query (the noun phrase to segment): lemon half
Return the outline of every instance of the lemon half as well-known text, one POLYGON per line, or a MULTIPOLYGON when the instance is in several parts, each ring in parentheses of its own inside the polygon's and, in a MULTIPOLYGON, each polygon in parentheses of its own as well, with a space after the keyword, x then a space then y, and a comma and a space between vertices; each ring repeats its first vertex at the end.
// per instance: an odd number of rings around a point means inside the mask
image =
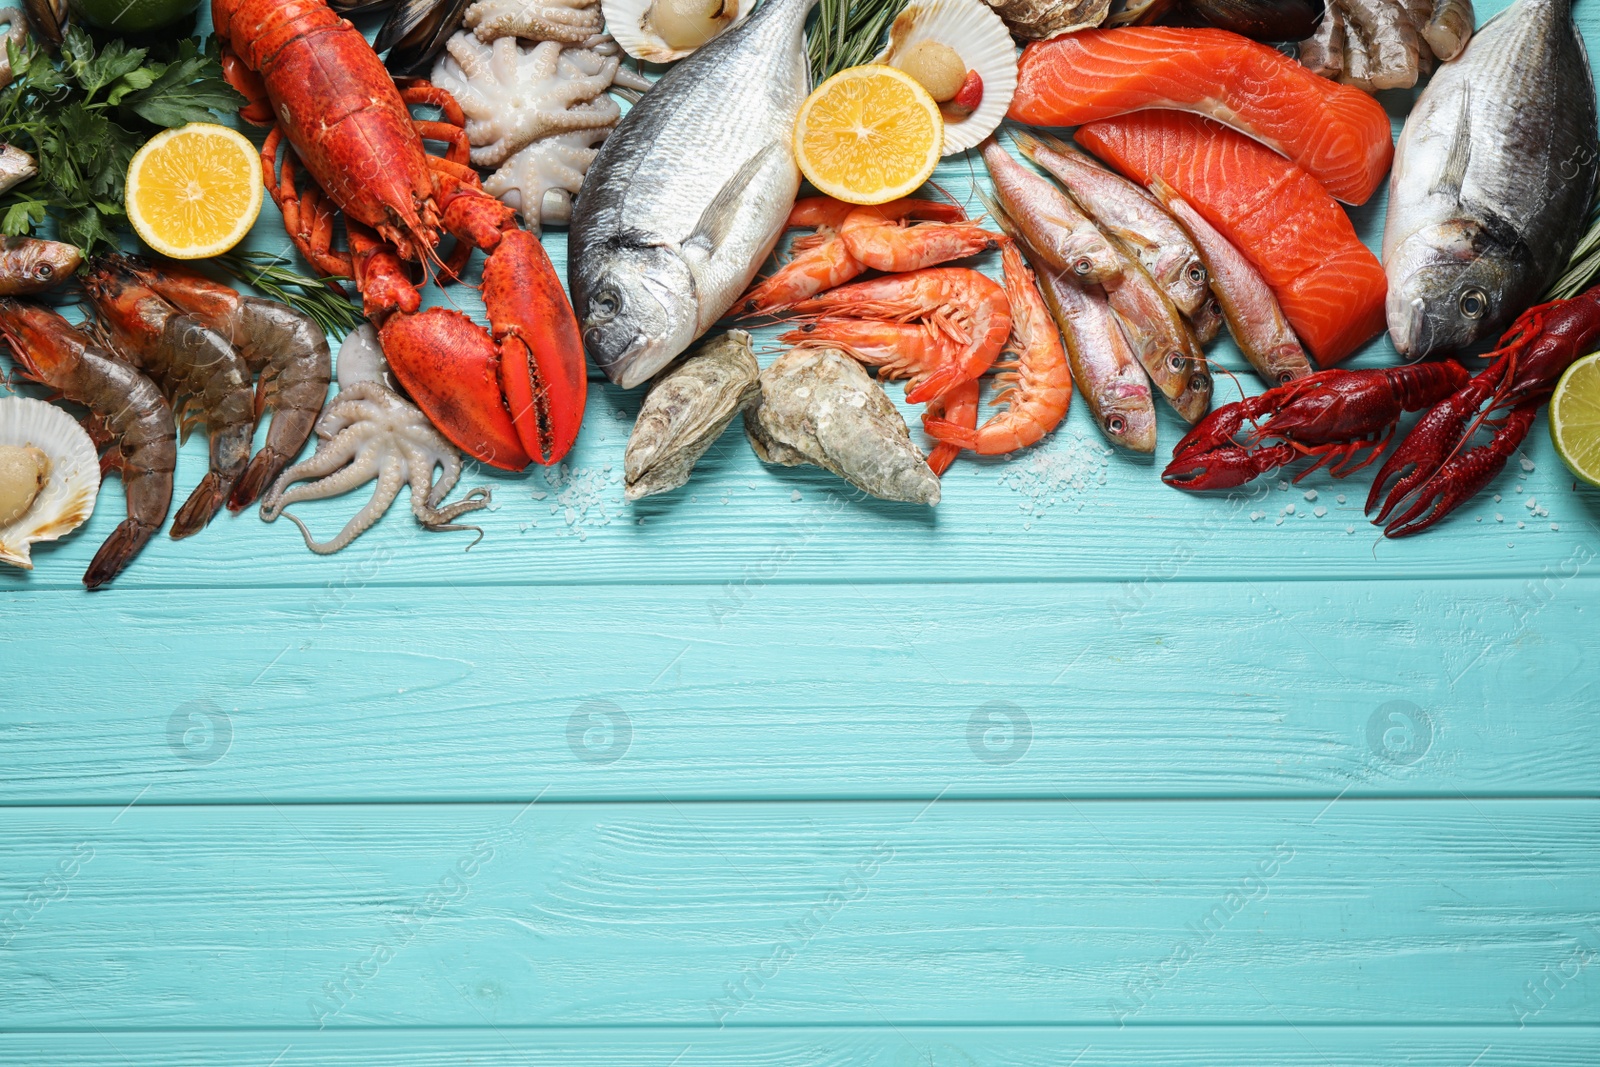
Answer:
POLYGON ((128 168, 125 197, 128 216, 137 234, 156 251, 175 259, 195 259, 218 255, 236 245, 254 224, 263 203, 263 182, 258 152, 248 139, 236 131, 216 124, 193 123, 157 134, 135 154, 128 168))
POLYGON ((822 83, 803 103, 795 127, 795 149, 801 171, 819 191, 850 203, 866 205, 883 203, 911 194, 929 178, 939 160, 944 140, 943 118, 935 101, 922 86, 901 70, 881 65, 867 65, 844 70, 822 83))

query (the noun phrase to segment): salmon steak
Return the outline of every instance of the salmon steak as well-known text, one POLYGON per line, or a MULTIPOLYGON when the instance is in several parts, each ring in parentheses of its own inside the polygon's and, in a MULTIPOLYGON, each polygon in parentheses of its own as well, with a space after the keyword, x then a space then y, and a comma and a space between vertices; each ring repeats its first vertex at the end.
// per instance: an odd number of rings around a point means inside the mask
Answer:
POLYGON ((1088 30, 1028 45, 1021 55, 1017 90, 1007 116, 1016 121, 1035 125, 1074 126, 1148 109, 1172 109, 1204 115, 1249 136, 1298 164, 1339 200, 1362 205, 1383 181, 1394 155, 1390 121, 1383 107, 1362 91, 1318 76, 1274 49, 1224 30, 1159 27, 1127 27, 1088 30))
POLYGON ((1380 261, 1359 239, 1347 215, 1322 186, 1304 170, 1251 139, 1210 120, 1182 112, 1152 111, 1083 125, 1075 135, 1082 145, 1130 178, 1146 186, 1158 179, 1170 186, 1231 241, 1263 276, 1301 341, 1323 368, 1338 362, 1385 329, 1386 278, 1380 261))

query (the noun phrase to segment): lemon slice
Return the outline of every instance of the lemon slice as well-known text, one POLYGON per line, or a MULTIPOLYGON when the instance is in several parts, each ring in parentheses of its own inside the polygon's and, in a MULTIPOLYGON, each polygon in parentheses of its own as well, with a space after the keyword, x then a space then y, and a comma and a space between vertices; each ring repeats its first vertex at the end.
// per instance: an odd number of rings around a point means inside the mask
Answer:
POLYGON ((1600 353, 1593 353, 1579 359, 1564 372, 1556 387, 1550 403, 1549 414, 1550 433, 1557 452, 1574 475, 1590 485, 1600 486, 1600 353))
POLYGON ((193 123, 157 134, 135 154, 128 168, 125 199, 128 216, 138 235, 155 250, 175 259, 194 259, 217 255, 235 246, 253 226, 262 205, 263 182, 258 152, 239 132, 216 124, 193 123))
POLYGON ((920 84, 899 69, 881 65, 867 65, 844 70, 825 81, 803 103, 795 126, 795 148, 801 171, 819 191, 850 203, 865 205, 884 203, 910 194, 930 177, 939 159, 944 140, 943 118, 935 101, 920 84))

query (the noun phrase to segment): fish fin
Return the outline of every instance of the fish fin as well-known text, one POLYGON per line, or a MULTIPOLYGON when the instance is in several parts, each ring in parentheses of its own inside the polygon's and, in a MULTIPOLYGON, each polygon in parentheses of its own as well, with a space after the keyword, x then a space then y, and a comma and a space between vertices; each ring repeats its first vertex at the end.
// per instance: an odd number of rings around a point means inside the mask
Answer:
POLYGON ((1454 197, 1459 196, 1470 160, 1471 148, 1470 87, 1465 90, 1458 118, 1455 135, 1443 170, 1431 191, 1454 197))
POLYGON ((974 191, 995 223, 1009 236, 1016 240, 1021 241, 1020 233, 1014 221, 993 196, 974 186, 974 191))
POLYGON ((692 249, 711 255, 721 246, 737 220, 747 191, 761 172, 772 163, 775 155, 786 151, 787 147, 775 139, 748 160, 734 173, 712 199, 683 243, 684 249, 692 249))

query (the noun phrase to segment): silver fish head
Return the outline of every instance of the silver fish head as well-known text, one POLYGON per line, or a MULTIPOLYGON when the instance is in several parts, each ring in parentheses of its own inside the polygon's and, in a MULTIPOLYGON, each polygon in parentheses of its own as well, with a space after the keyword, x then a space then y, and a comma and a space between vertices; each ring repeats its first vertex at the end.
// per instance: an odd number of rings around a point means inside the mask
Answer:
POLYGON ((1393 344, 1403 358, 1418 359, 1435 352, 1453 351, 1470 345, 1500 327, 1518 307, 1527 279, 1539 273, 1524 242, 1513 231, 1458 217, 1426 226, 1410 235, 1392 251, 1387 267, 1390 283, 1386 301, 1387 324, 1393 344))
POLYGON ((586 257, 574 280, 574 302, 586 350, 606 376, 625 389, 640 385, 692 343, 698 334, 698 303, 693 276, 684 261, 670 250, 659 246, 624 247, 597 257, 586 257))

